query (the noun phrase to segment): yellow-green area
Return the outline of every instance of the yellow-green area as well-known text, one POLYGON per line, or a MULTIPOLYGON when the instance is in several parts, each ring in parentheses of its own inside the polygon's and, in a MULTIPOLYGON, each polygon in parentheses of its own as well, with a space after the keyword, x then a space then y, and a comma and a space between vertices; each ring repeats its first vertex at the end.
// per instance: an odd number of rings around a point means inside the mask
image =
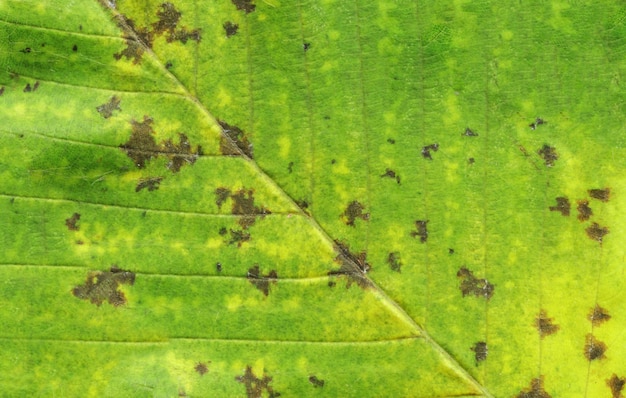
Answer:
POLYGON ((10 396, 194 396, 247 396, 243 378, 248 366, 258 378, 262 396, 353 396, 609 397, 612 380, 626 379, 624 239, 626 168, 626 96, 621 87, 626 67, 626 8, 612 1, 583 3, 552 0, 511 3, 491 1, 244 0, 190 1, 83 0, 75 3, 12 1, 0 3, 0 217, 7 227, 0 230, 0 326, 0 389, 10 396), (71 294, 95 272, 109 272, 112 266, 135 273, 134 284, 119 284, 127 303, 95 305, 71 294), (192 149, 184 154, 152 153, 140 169, 125 148, 142 127, 160 148, 183 147, 183 135, 192 149), (366 275, 374 285, 363 289, 344 275, 327 275, 339 269, 337 241, 371 266, 366 275), (252 145, 253 158, 222 153, 225 136, 219 122, 241 130, 252 145), (240 214, 254 197, 255 215, 240 214), (594 321, 594 308, 605 316, 594 321), (207 373, 193 369, 205 363, 207 373))

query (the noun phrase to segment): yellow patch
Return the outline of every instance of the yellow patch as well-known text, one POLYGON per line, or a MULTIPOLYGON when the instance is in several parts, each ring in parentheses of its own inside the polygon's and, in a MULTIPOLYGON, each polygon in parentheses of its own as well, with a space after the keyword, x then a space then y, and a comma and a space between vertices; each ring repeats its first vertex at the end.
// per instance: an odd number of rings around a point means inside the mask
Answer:
POLYGON ((510 41, 513 37, 513 32, 510 30, 505 30, 501 32, 501 36, 503 40, 510 41))
POLYGON ((219 106, 222 107, 227 107, 231 105, 232 103, 232 98, 228 91, 222 87, 220 87, 217 94, 217 98, 219 102, 219 106))
POLYGON ((460 113, 458 105, 458 96, 451 92, 447 96, 445 103, 446 107, 446 111, 444 114, 443 119, 444 125, 448 126, 452 126, 457 124, 460 119, 460 113))
POLYGON ((227 297, 226 302, 226 306, 229 311, 233 312, 237 310, 241 306, 243 302, 241 296, 239 295, 235 295, 227 297))
POLYGON ((288 158, 290 152, 291 142, 291 141, 288 136, 283 136, 278 139, 279 151, 279 156, 283 158, 284 159, 288 158))
POLYGON ((331 40, 338 40, 341 34, 340 31, 336 30, 329 30, 328 33, 328 38, 331 40))

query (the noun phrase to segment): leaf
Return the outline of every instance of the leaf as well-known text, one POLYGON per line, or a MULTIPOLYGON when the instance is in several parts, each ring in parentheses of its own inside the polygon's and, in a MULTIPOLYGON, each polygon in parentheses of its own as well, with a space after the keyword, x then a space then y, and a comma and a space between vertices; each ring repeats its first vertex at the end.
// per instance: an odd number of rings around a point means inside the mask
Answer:
POLYGON ((145 2, 93 0, 76 4, 11 1, 0 4, 1 75, 0 211, 7 227, 2 230, 0 310, 2 355, 0 384, 7 395, 182 396, 308 396, 321 393, 331 396, 619 396, 626 350, 619 342, 624 325, 623 214, 624 94, 619 82, 624 71, 624 12, 615 4, 572 5, 559 2, 508 5, 492 2, 454 3, 293 1, 145 2), (98 306, 71 294, 115 275, 114 268, 134 274, 134 284, 104 283, 127 302, 117 306, 104 301, 98 306))

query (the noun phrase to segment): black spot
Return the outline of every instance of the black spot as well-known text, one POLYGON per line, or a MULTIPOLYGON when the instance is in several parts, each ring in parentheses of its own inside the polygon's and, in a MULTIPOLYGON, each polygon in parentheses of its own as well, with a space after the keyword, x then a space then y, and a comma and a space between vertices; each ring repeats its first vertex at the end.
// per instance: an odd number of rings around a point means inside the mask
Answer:
POLYGON ((400 184, 400 179, 399 175, 396 174, 396 172, 388 168, 387 168, 385 172, 385 173, 380 176, 382 178, 386 177, 395 179, 398 184, 400 184))
POLYGON ((112 305, 117 307, 126 303, 126 298, 123 292, 117 290, 119 285, 124 284, 133 285, 135 281, 135 274, 131 272, 123 270, 114 265, 110 269, 110 271, 102 271, 90 272, 87 277, 85 284, 77 286, 72 290, 73 295, 81 299, 88 300, 99 307, 104 301, 108 301, 112 305))
POLYGON ((587 359, 591 361, 598 359, 602 359, 606 358, 605 353, 607 349, 606 344, 598 340, 590 332, 586 337, 586 341, 584 349, 584 354, 587 359))
POLYGON ((555 147, 552 147, 546 144, 545 144, 537 151, 538 155, 542 157, 546 166, 550 167, 554 166, 554 163, 559 157, 556 151, 555 147))
POLYGON ((395 139, 389 138, 388 137, 387 142, 390 144, 394 144, 396 143, 395 139))
POLYGON ((461 267, 457 273, 457 277, 461 279, 459 288, 462 292, 462 296, 473 295, 477 297, 483 297, 488 300, 491 298, 494 292, 494 286, 485 279, 483 278, 476 278, 472 271, 471 271, 465 267, 461 267))
POLYGON ((467 127, 462 135, 465 136, 475 137, 479 135, 476 133, 468 127, 467 127))
POLYGON ((219 262, 216 263, 216 268, 217 272, 222 272, 222 264, 219 262))
POLYGON ((371 282, 367 279, 365 275, 371 268, 370 264, 367 261, 367 253, 363 251, 357 254, 351 252, 346 244, 335 239, 335 250, 338 254, 335 259, 335 262, 341 263, 340 269, 331 271, 327 274, 330 276, 347 276, 347 283, 346 288, 349 288, 353 283, 357 283, 362 289, 371 286, 371 282))
POLYGON ((549 318, 545 310, 541 309, 538 316, 535 320, 535 326, 539 333, 541 338, 551 335, 557 332, 560 328, 559 326, 553 323, 553 318, 549 318))
POLYGON ((79 213, 74 213, 71 217, 65 220, 65 225, 67 226, 68 230, 74 231, 78 231, 80 227, 77 224, 81 217, 79 213))
POLYGON ((173 64, 171 61, 167 61, 165 65, 165 68, 169 70, 170 69, 172 68, 173 64))
POLYGON ((251 366, 247 365, 244 375, 235 377, 237 381, 244 384, 246 388, 246 394, 248 398, 260 398, 264 396, 262 391, 266 390, 268 398, 275 398, 280 396, 280 393, 273 390, 273 388, 270 384, 273 378, 264 374, 262 379, 260 379, 253 374, 251 366))
POLYGON ((303 49, 305 52, 308 51, 311 46, 311 43, 307 42, 304 42, 303 45, 303 49))
POLYGON ((622 392, 626 384, 626 377, 622 378, 619 377, 614 373, 611 378, 606 380, 606 384, 611 390, 612 398, 623 398, 622 392))
POLYGON ((316 388, 320 388, 324 387, 325 381, 321 379, 318 379, 315 375, 311 375, 308 379, 311 384, 316 388))
POLYGON ((547 122, 540 118, 536 118, 534 122, 530 124, 529 123, 529 127, 533 130, 534 130, 540 125, 547 124, 547 122))
POLYGON ((32 90, 32 88, 30 84, 28 82, 27 84, 23 90, 23 92, 31 92, 32 90))
POLYGON ((474 346, 470 348, 475 354, 475 359, 477 363, 481 362, 487 359, 488 355, 488 350, 487 343, 485 342, 477 342, 474 346))
POLYGON ((569 199, 566 197, 557 197, 556 200, 557 203, 556 206, 550 206, 549 209, 551 211, 556 211, 560 212, 563 216, 569 216, 570 214, 571 205, 569 199))
POLYGON ((419 236, 420 238, 420 242, 422 243, 426 243, 428 238, 429 233, 427 227, 428 222, 429 224, 429 220, 416 220, 415 223, 416 227, 416 231, 413 231, 409 234, 414 238, 419 236))
POLYGON ((220 143, 220 149, 223 155, 240 155, 242 153, 253 159, 253 146, 249 141, 247 135, 238 127, 227 123, 221 120, 218 120, 223 132, 220 143))
POLYGON ((551 398, 551 395, 546 392, 543 387, 543 376, 541 376, 532 380, 529 388, 525 389, 518 394, 515 398, 551 398))
POLYGON ((256 5, 253 4, 253 0, 231 0, 238 10, 246 11, 245 12, 246 14, 250 13, 254 11, 255 11, 256 5))
POLYGON ((121 108, 119 106, 121 100, 116 96, 112 96, 109 100, 109 102, 103 104, 96 107, 96 109, 101 116, 106 119, 110 118, 113 114, 113 111, 118 110, 116 111, 121 111, 121 108))
POLYGON ((234 35, 238 33, 239 25, 229 21, 228 21, 223 24, 227 39, 234 35))
POLYGON ((422 155, 425 159, 432 160, 432 158, 431 151, 436 152, 437 152, 439 148, 439 144, 435 143, 422 147, 421 152, 422 155))
POLYGON ((74 52, 77 52, 78 50, 78 48, 76 44, 74 44, 72 48, 73 53, 74 52))
POLYGON ((2 96, 4 94, 5 88, 3 85, 1 88, 0 86, 0 96, 2 96))
POLYGON ((592 189, 588 190, 589 197, 599 200, 603 202, 608 202, 610 198, 610 188, 606 188, 602 189, 592 189))
POLYGON ((588 206, 589 202, 586 200, 581 200, 577 201, 577 210, 579 213, 578 217, 577 217, 579 221, 587 221, 593 214, 593 213, 592 209, 588 206))
POLYGON ((402 264, 400 260, 400 256, 398 252, 390 252, 387 258, 387 262, 392 270, 397 272, 400 273, 402 264))
POLYGON ((163 177, 150 177, 146 178, 141 178, 138 182, 137 186, 135 188, 135 192, 138 192, 146 188, 150 191, 154 191, 159 189, 160 182, 163 180, 163 177))
POLYGON ((341 215, 347 225, 355 227, 355 219, 359 218, 365 221, 368 221, 370 217, 369 213, 365 213, 362 211, 366 208, 362 204, 357 201, 351 201, 348 205, 345 211, 341 215))
POLYGON ((23 53, 28 54, 26 53, 31 53, 31 51, 32 51, 30 47, 27 47, 25 48, 21 50, 19 50, 23 53))
POLYGON ((588 318, 592 323, 596 327, 601 325, 605 322, 611 319, 611 317, 606 309, 602 308, 598 304, 589 312, 588 318))
POLYGON ((454 249, 450 248, 449 247, 448 252, 449 254, 453 254, 455 253, 454 249))
POLYGON ((593 222, 591 226, 590 226, 585 230, 589 238, 597 241, 601 243, 602 243, 604 236, 608 234, 609 232, 608 228, 606 227, 602 227, 598 224, 594 222, 593 222))
POLYGON ((475 159, 473 157, 469 157, 471 158, 468 158, 468 164, 470 164, 471 165, 475 163, 475 159))

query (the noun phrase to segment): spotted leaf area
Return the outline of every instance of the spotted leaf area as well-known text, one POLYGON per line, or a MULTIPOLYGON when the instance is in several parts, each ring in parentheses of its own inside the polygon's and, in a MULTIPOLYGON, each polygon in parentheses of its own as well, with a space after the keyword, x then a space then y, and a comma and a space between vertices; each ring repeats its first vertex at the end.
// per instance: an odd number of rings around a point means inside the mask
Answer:
POLYGON ((459 288, 463 296, 464 297, 470 295, 478 297, 482 297, 488 300, 493 296, 495 286, 483 278, 479 278, 475 277, 473 271, 472 271, 465 267, 461 267, 457 273, 457 276, 460 280, 459 288))
POLYGON ((265 390, 269 397, 276 397, 280 396, 280 393, 276 392, 272 386, 270 385, 273 379, 271 376, 264 374, 262 378, 258 378, 254 373, 251 366, 247 366, 244 374, 235 378, 240 383, 244 384, 247 397, 250 398, 260 398, 264 396, 263 393, 265 390))
POLYGON ((93 304, 100 306, 106 301, 110 304, 116 307, 126 304, 127 300, 123 292, 118 290, 118 286, 126 284, 132 286, 135 282, 135 274, 129 271, 122 270, 116 266, 112 266, 109 271, 100 271, 92 272, 88 274, 86 282, 82 285, 77 286, 72 290, 72 294, 78 298, 89 301, 93 304))

